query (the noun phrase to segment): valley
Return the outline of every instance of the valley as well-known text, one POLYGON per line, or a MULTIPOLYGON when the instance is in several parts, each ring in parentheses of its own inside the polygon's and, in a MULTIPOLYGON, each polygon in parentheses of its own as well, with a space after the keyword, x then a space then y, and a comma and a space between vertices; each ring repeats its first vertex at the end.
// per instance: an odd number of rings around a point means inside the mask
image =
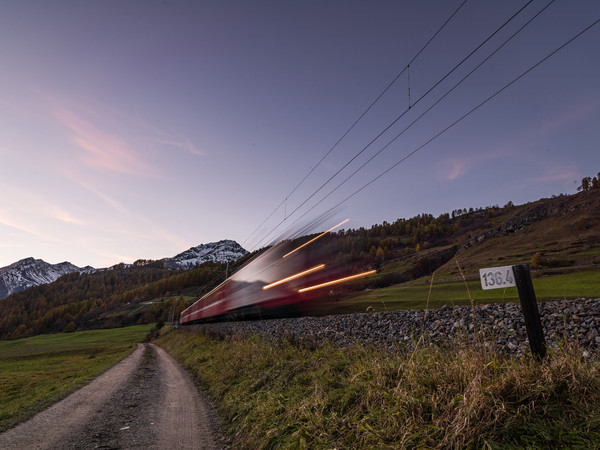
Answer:
MULTIPOLYGON (((328 258, 324 262, 346 265, 356 272, 377 269, 376 275, 334 287, 312 310, 315 315, 433 307, 494 302, 517 301, 516 289, 482 291, 478 285, 478 268, 518 264, 530 264, 540 300, 598 296, 597 275, 600 269, 600 189, 591 189, 572 195, 562 195, 522 205, 459 210, 436 217, 426 214, 412 218, 374 225, 370 228, 349 229, 331 233, 320 240, 321 252, 328 258)), ((225 279, 226 272, 232 273, 261 251, 246 254, 230 241, 223 241, 217 245, 195 247, 169 260, 140 260, 130 265, 121 264, 95 273, 69 273, 51 283, 33 287, 0 300, 0 337, 12 339, 42 333, 112 327, 174 320, 184 308, 225 279), (190 261, 197 261, 191 270, 166 268, 176 260, 188 268, 190 261), (227 264, 230 258, 237 258, 236 263, 227 264), (205 263, 197 259, 204 256, 209 258, 205 263)), ((314 236, 296 238, 299 245, 314 236)))

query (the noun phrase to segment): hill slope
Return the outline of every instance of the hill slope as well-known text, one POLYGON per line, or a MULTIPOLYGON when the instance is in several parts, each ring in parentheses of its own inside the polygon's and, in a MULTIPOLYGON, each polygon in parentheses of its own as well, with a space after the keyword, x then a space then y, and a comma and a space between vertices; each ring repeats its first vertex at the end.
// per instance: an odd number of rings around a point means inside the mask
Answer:
MULTIPOLYGON (((592 190, 573 195, 544 199, 528 204, 512 208, 488 222, 480 228, 458 237, 455 241, 459 246, 455 256, 467 270, 474 270, 493 263, 502 265, 522 263, 529 263, 534 255, 539 254, 539 266, 581 266, 600 262, 600 190, 592 190)), ((449 264, 440 269, 453 271, 449 264)))
MULTIPOLYGON (((508 205, 456 211, 436 217, 426 214, 364 228, 345 230, 330 234, 319 240, 318 248, 324 264, 337 264, 355 273, 374 268, 379 272, 371 277, 332 287, 320 303, 332 302, 337 309, 328 312, 339 312, 344 305, 338 302, 369 290, 387 287, 414 280, 434 272, 436 281, 458 279, 457 260, 468 278, 475 276, 479 268, 522 263, 529 263, 551 274, 556 267, 569 267, 561 270, 595 272, 600 266, 600 188, 573 195, 545 199, 519 206, 508 205)), ((226 264, 211 261, 198 265, 199 258, 206 256, 206 246, 198 246, 165 261, 142 261, 131 266, 120 265, 92 274, 68 274, 51 283, 14 294, 0 301, 0 336, 14 338, 41 333, 149 322, 176 316, 180 310, 224 280, 226 264), (169 269, 164 266, 178 267, 177 263, 195 268, 185 271, 169 269)), ((213 248, 219 248, 225 260, 237 250, 230 240, 213 248)), ((229 265, 230 274, 253 255, 248 255, 229 265)), ((304 236, 295 240, 298 245, 307 242, 312 236, 304 236)), ((382 295, 389 291, 377 290, 382 295)))

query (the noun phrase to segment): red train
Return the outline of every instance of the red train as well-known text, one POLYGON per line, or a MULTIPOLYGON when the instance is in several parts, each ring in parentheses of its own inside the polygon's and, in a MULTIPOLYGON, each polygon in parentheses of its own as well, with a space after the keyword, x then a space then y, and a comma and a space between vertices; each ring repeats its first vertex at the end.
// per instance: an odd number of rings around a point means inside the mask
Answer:
POLYGON ((323 261, 332 260, 321 253, 318 246, 312 245, 309 250, 308 246, 326 232, 294 249, 290 241, 284 241, 269 249, 255 258, 218 286, 182 312, 179 324, 184 325, 213 320, 261 318, 301 315, 313 308, 318 300, 329 293, 330 286, 374 273, 375 270, 352 275, 348 270, 323 261))

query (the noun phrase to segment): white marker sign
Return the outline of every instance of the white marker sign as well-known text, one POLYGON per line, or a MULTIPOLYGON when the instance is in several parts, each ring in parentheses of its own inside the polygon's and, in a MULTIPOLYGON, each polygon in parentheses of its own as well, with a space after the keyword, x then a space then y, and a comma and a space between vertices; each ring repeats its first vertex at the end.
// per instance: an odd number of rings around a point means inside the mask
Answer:
POLYGON ((484 290, 495 289, 516 286, 513 269, 513 266, 505 266, 501 267, 489 268, 480 269, 480 276, 482 288, 484 290))

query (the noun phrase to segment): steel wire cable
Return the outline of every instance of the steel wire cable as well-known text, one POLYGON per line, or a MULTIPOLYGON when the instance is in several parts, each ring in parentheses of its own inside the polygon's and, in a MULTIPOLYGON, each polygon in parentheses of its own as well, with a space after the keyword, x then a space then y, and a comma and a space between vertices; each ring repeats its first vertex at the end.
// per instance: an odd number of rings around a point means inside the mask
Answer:
POLYGON ((346 178, 327 194, 323 197, 306 212, 282 232, 285 233, 290 227, 294 225, 311 211, 325 200, 379 155, 416 123, 421 119, 458 87, 475 72, 504 47, 509 42, 516 36, 557 0, 552 0, 547 4, 528 21, 509 37, 489 55, 473 69, 452 87, 441 97, 431 105, 412 122, 399 133, 346 178))
POLYGON ((268 216, 242 243, 243 245, 263 227, 266 223, 287 201, 315 170, 354 128, 384 95, 408 69, 410 66, 451 20, 459 11, 468 0, 463 0, 456 10, 451 15, 437 30, 434 34, 402 70, 385 88, 337 141, 325 154, 309 171, 302 179, 287 195, 281 202, 268 216))
MULTIPOLYGON (((598 19, 578 33, 552 52, 515 78, 510 82, 463 115, 458 119, 439 132, 420 146, 408 154, 364 185, 325 212, 326 213, 331 212, 385 175, 439 137, 476 111, 539 66, 599 23, 600 19, 598 19)), ((294 223, 298 221, 318 205, 315 205, 300 217, 294 223)))
POLYGON ((436 88, 456 70, 477 52, 483 46, 521 13, 528 6, 534 1, 530 0, 524 5, 476 47, 414 102, 413 105, 406 109, 399 115, 374 138, 347 162, 333 175, 310 195, 288 215, 281 221, 261 240, 252 248, 256 248, 278 229, 287 219, 293 215, 344 170, 349 165, 368 149, 381 137, 401 119, 415 106, 436 88))

